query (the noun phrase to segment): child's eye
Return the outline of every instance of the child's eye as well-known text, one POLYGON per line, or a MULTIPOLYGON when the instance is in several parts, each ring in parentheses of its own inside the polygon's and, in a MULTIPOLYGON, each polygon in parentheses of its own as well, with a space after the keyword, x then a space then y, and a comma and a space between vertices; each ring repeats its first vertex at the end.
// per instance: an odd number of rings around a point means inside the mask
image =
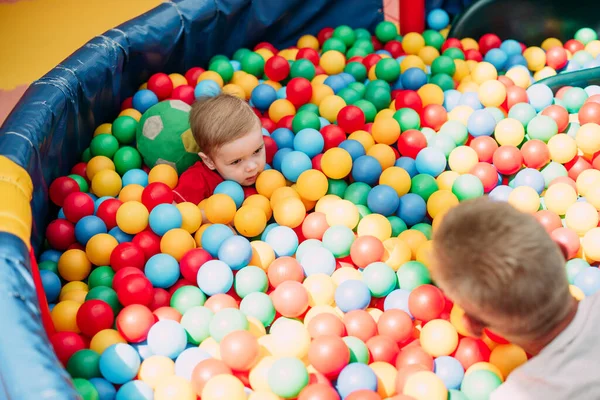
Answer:
POLYGON ((254 153, 255 154, 257 154, 261 152, 263 148, 263 146, 261 146, 261 147, 257 149, 254 153))
POLYGON ((230 164, 230 165, 234 165, 239 164, 241 160, 237 159, 239 160, 236 160, 231 163, 230 164))

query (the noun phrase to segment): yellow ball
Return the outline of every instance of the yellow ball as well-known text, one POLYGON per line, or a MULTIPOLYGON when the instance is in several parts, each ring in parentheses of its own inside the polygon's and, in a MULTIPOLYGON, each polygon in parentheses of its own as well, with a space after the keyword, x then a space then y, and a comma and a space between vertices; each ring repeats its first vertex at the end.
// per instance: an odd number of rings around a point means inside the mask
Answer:
POLYGON ((526 89, 530 85, 530 81, 531 77, 527 68, 519 65, 512 67, 506 72, 505 76, 509 78, 514 82, 516 86, 526 89))
POLYGON ((600 53, 600 40, 594 40, 588 43, 587 43, 585 47, 585 51, 589 52, 595 59, 600 53))
POLYGON ((528 69, 535 72, 541 70, 546 64, 546 55, 545 51, 541 48, 536 46, 532 46, 523 51, 523 56, 527 62, 528 69))
POLYGON ((577 201, 577 193, 569 184, 563 183, 557 183, 552 185, 547 189, 544 197, 546 208, 551 211, 560 216, 565 214, 571 205, 577 201))
POLYGON ((309 200, 316 201, 318 200, 326 194, 328 189, 328 181, 326 176, 320 171, 313 169, 302 172, 298 178, 296 185, 297 190, 301 197, 309 200))
POLYGON ((411 187, 411 180, 410 176, 407 171, 402 168, 393 166, 384 170, 380 176, 379 180, 379 184, 383 184, 387 185, 391 187, 395 190, 399 197, 403 196, 409 192, 411 187))
POLYGON ((457 88, 457 90, 462 93, 473 92, 473 93, 477 93, 479 89, 479 85, 477 83, 470 81, 467 82, 465 77, 465 79, 457 88))
POLYGON ((593 123, 586 123, 580 127, 577 131, 575 139, 576 143, 580 150, 587 154, 592 154, 600 151, 600 125, 593 123))
POLYGON ((465 313, 463 309, 458 305, 454 302, 450 315, 450 321, 451 323, 459 334, 465 336, 470 336, 470 334, 466 327, 464 323, 464 317, 465 313))
POLYGON ((331 95, 323 98, 319 105, 319 114, 330 122, 336 121, 338 113, 342 108, 346 106, 345 101, 340 97, 336 95, 331 95))
POLYGON ((127 342, 116 329, 104 329, 95 334, 92 338, 90 344, 90 349, 101 355, 107 348, 113 345, 118 343, 122 343, 126 344, 127 342))
POLYGON ((209 337, 203 341, 202 342, 199 346, 199 348, 205 351, 211 355, 211 357, 218 359, 221 359, 220 350, 220 346, 218 342, 213 338, 209 337))
POLYGON ((233 199, 227 195, 220 192, 209 197, 205 206, 205 214, 207 219, 214 224, 229 224, 234 218, 236 211, 236 205, 233 199))
POLYGON ((400 126, 398 122, 393 118, 381 118, 375 120, 371 128, 372 136, 375 142, 384 144, 391 145, 398 141, 398 139, 400 136, 400 126))
POLYGON ((286 181, 284 176, 278 171, 273 169, 262 171, 262 173, 258 176, 256 183, 256 189, 258 193, 270 199, 273 193, 277 188, 281 187, 286 186, 286 181))
POLYGON ((247 317, 249 323, 249 327, 248 330, 251 334, 257 338, 259 338, 266 335, 266 329, 264 325, 257 318, 253 317, 247 317))
POLYGON ((278 202, 273 209, 273 215, 276 222, 280 225, 295 228, 301 224, 306 214, 306 210, 304 205, 300 199, 295 197, 288 197, 278 202))
POLYGON ((273 356, 282 357, 295 357, 301 359, 305 357, 309 349, 311 338, 305 325, 299 321, 291 319, 285 319, 271 328, 271 336, 272 344, 271 348, 273 356), (294 342, 294 346, 289 345, 294 342))
POLYGON ((142 361, 138 374, 138 379, 147 384, 153 389, 155 389, 161 380, 171 376, 175 375, 175 363, 169 357, 158 355, 153 355, 142 361))
POLYGON ((586 257, 596 262, 600 260, 600 228, 594 228, 585 233, 583 238, 581 244, 586 257))
POLYGON ((460 174, 454 171, 443 171, 436 179, 436 181, 438 185, 439 190, 450 190, 451 192, 454 181, 460 176, 460 174))
POLYGON ((62 297, 61 301, 71 300, 76 302, 80 304, 82 304, 85 302, 88 291, 78 290, 76 291, 71 291, 67 293, 62 297))
POLYGON ((458 333, 452 324, 446 320, 436 319, 426 323, 421 330, 420 341, 422 347, 426 352, 434 357, 445 356, 452 354, 458 345, 458 333))
POLYGON ((241 205, 250 206, 256 207, 262 210, 265 214, 267 220, 271 218, 272 214, 272 209, 268 198, 260 194, 254 194, 247 197, 241 205))
POLYGON ((469 117, 474 111, 472 108, 466 105, 458 105, 448 113, 448 120, 461 122, 465 126, 467 126, 469 117))
POLYGON ((413 229, 409 229, 402 232, 398 235, 398 239, 399 239, 408 245, 411 251, 411 258, 416 260, 416 254, 420 246, 427 241, 427 238, 423 232, 413 229))
POLYGON ((547 51, 554 47, 562 47, 563 45, 561 41, 559 39, 550 37, 546 39, 542 42, 541 47, 543 50, 547 51))
POLYGON ((331 277, 336 286, 338 286, 344 282, 348 280, 362 280, 362 276, 361 272, 356 269, 352 267, 341 267, 334 272, 331 277))
POLYGON ((374 65, 368 70, 367 77, 370 80, 368 81, 372 81, 377 79, 376 72, 376 66, 374 65))
POLYGON ((430 66, 436 58, 440 56, 440 55, 439 51, 435 48, 431 46, 425 46, 419 50, 418 56, 423 60, 426 65, 430 66))
POLYGON ((267 219, 264 213, 260 208, 250 205, 244 205, 235 213, 233 221, 236 229, 241 235, 248 237, 253 237, 262 233, 266 227, 267 219))
POLYGON ((597 227, 599 220, 598 212, 594 206, 586 202, 575 202, 568 207, 565 216, 566 227, 574 230, 579 236, 583 236, 590 230, 597 227))
POLYGON ((540 70, 536 72, 535 72, 533 76, 535 81, 537 81, 553 76, 557 75, 557 71, 552 68, 548 66, 546 66, 540 70))
POLYGON ((249 99, 253 90, 259 83, 258 79, 253 75, 249 74, 245 74, 240 76, 238 80, 237 79, 235 83, 243 89, 246 95, 246 100, 249 99))
POLYGON ((328 178, 335 179, 343 179, 351 172, 352 166, 352 158, 348 152, 341 148, 336 147, 328 150, 324 153, 321 159, 321 168, 323 172, 328 178))
POLYGON ((592 189, 600 186, 600 171, 595 169, 589 169, 580 173, 576 180, 576 185, 578 193, 583 197, 587 196, 592 189))
POLYGON ((402 47, 405 53, 410 55, 414 55, 418 54, 421 49, 425 46, 425 40, 421 34, 415 32, 412 32, 405 34, 402 40, 402 47))
POLYGON ((482 62, 477 64, 471 73, 474 82, 480 85, 486 81, 492 80, 496 80, 498 76, 497 70, 492 63, 486 62, 482 62))
POLYGON ((525 136, 525 130, 521 122, 513 118, 507 118, 502 120, 497 124, 494 132, 494 136, 499 145, 505 145, 516 146, 520 145, 523 140, 525 136))
POLYGON ((323 273, 319 273, 308 276, 304 281, 303 285, 308 294, 309 302, 309 306, 312 307, 319 305, 334 305, 334 296, 336 287, 331 277, 323 273))
POLYGON ((490 80, 483 83, 479 86, 478 93, 479 99, 482 104, 486 107, 498 107, 505 101, 506 97, 506 88, 504 84, 499 81, 495 80, 490 80))
POLYGON ((166 377, 160 380, 155 389, 154 396, 154 400, 196 400, 197 397, 190 381, 185 378, 180 376, 172 375, 173 376, 166 377))
POLYGON ((480 370, 486 370, 494 373, 503 381, 504 381, 504 377, 502 373, 498 367, 488 362, 478 362, 473 364, 466 370, 465 375, 466 376, 475 371, 480 370))
POLYGON ((212 225, 211 223, 206 223, 199 228, 194 235, 194 239, 198 248, 202 248, 202 236, 204 232, 208 227, 212 225))
MULTIPOLYGON (((383 109, 376 114, 374 122, 375 121, 376 121, 384 119, 393 118, 394 112, 395 114, 395 109, 389 108, 385 109, 383 109)), ((393 106, 393 101, 389 106, 393 106)))
POLYGON ((222 92, 244 100, 246 99, 246 94, 243 88, 238 85, 230 83, 223 87, 222 92))
POLYGON ((600 186, 597 186, 588 191, 586 198, 587 202, 594 206, 599 212, 600 210, 600 186))
POLYGON ((221 76, 221 75, 214 71, 206 71, 201 73, 198 77, 197 82, 198 83, 205 80, 209 80, 213 81, 218 84, 221 88, 224 86, 224 82, 222 77, 221 76))
POLYGON ((184 85, 188 85, 187 79, 182 75, 178 73, 173 73, 168 75, 172 83, 174 88, 184 85))
POLYGON ((268 377, 269 371, 274 362, 277 361, 277 358, 272 356, 266 356, 259 361, 252 369, 249 374, 249 380, 251 388, 255 391, 270 391, 270 387, 268 384, 268 377))
POLYGON ((282 87, 281 83, 269 80, 267 80, 263 82, 263 83, 272 87, 276 90, 278 90, 282 88, 282 87))
POLYGON ((404 386, 403 395, 410 396, 416 400, 446 400, 448 396, 448 392, 442 380, 434 373, 430 371, 419 371, 409 376, 404 386))
POLYGON ((533 188, 526 186, 519 186, 521 187, 514 188, 511 192, 508 199, 508 203, 519 210, 526 213, 534 213, 538 211, 540 204, 540 199, 538 194, 533 188))
POLYGON ((202 221, 202 215, 200 209, 194 203, 188 202, 184 202, 177 204, 177 208, 180 212, 182 216, 182 224, 181 228, 191 233, 196 232, 201 225, 202 221))
POLYGON ((431 195, 427 201, 427 211, 430 216, 434 218, 441 213, 446 211, 455 206, 459 204, 458 198, 449 190, 438 190, 431 195))
POLYGON ((95 176, 98 172, 106 170, 110 170, 115 171, 115 166, 112 160, 105 156, 96 156, 91 158, 87 164, 86 171, 86 175, 91 182, 95 176))
POLYGON ((398 373, 395 367, 390 364, 386 362, 381 361, 377 361, 370 364, 369 366, 375 374, 377 378, 377 391, 379 395, 383 398, 388 398, 394 395, 396 391, 396 377, 398 373))
POLYGON ((252 252, 252 258, 250 261, 249 265, 257 266, 266 271, 275 258, 275 253, 271 246, 265 242, 259 240, 255 240, 251 242, 252 252))
POLYGON ((265 48, 261 48, 254 51, 258 54, 264 59, 265 62, 269 60, 270 58, 274 56, 273 52, 265 48))
POLYGON ((60 257, 58 261, 58 271, 60 276, 67 281, 82 281, 87 278, 91 270, 91 264, 85 252, 79 249, 71 249, 64 252, 60 257))
POLYGON ((112 134, 112 124, 110 123, 102 123, 104 124, 100 124, 94 131, 93 137, 94 135, 94 137, 101 134, 112 134))
POLYGON ((455 68, 455 72, 453 76, 453 80, 460 82, 466 77, 470 75, 470 72, 467 64, 464 60, 456 59, 455 61, 454 59, 455 68))
POLYGON ((404 73, 407 69, 414 68, 418 68, 424 71, 426 70, 426 66, 422 59, 416 55, 408 55, 401 61, 400 65, 401 73, 404 73))
POLYGON ((177 229, 171 229, 161 237, 160 246, 161 252, 172 256, 179 261, 188 251, 193 249, 196 247, 196 243, 193 237, 184 229, 179 228, 177 229))
POLYGON ((171 166, 167 164, 158 164, 151 169, 148 176, 148 183, 161 182, 173 189, 177 186, 178 179, 178 175, 176 170, 171 166))
POLYGON ((134 118, 137 122, 138 120, 138 123, 141 118, 142 114, 137 110, 132 108, 127 108, 129 109, 122 110, 119 114, 119 116, 128 116, 134 118))
POLYGON ((391 237, 392 230, 390 221, 382 215, 378 214, 369 214, 362 218, 358 224, 357 231, 358 236, 364 236, 368 235, 373 236, 377 238, 383 242, 391 237))
POLYGON ((501 372, 503 377, 508 377, 513 370, 526 362, 527 358, 526 352, 520 347, 514 344, 500 344, 491 351, 489 362, 497 367, 501 372))
POLYGON ((386 170, 387 168, 392 167, 395 163, 396 158, 395 154, 393 150, 390 146, 385 144, 380 143, 374 145, 367 151, 367 155, 374 157, 381 164, 382 170, 386 170))
POLYGON ((318 40, 315 36, 311 35, 303 35, 298 39, 297 44, 298 49, 307 48, 311 48, 315 50, 319 50, 319 42, 318 40))
POLYGON ((348 140, 355 140, 362 144, 365 149, 365 151, 368 151, 375 143, 374 139, 372 135, 366 131, 362 130, 359 130, 354 132, 348 136, 348 140))
POLYGON ((144 187, 138 184, 130 184, 123 187, 120 192, 118 198, 122 203, 129 201, 136 201, 141 202, 141 198, 144 187))
POLYGON ((293 104, 289 100, 285 99, 277 99, 269 106, 268 114, 271 120, 276 123, 285 116, 294 115, 296 114, 296 110, 293 104))
POLYGON ((459 146, 452 150, 448 158, 448 164, 451 170, 456 172, 460 174, 465 174, 469 172, 479 161, 478 156, 476 152, 472 147, 468 146, 459 146))
MULTIPOLYGON (((320 105, 324 98, 334 95, 333 89, 330 87, 322 83, 313 84, 313 89, 312 96, 310 102, 318 106, 320 105)), ((322 75, 326 78, 328 76, 322 75)))
POLYGON ((62 288, 60 292, 59 299, 59 301, 62 301, 64 296, 71 292, 76 292, 81 291, 88 292, 88 286, 86 283, 78 281, 72 281, 67 283, 62 287, 62 288))
POLYGON ((346 58, 343 53, 335 50, 329 50, 322 54, 320 59, 319 64, 328 75, 334 75, 343 72, 345 66, 346 58))
POLYGON ((360 219, 360 215, 357 207, 353 203, 348 200, 336 200, 329 209, 325 212, 326 220, 329 226, 342 225, 352 229, 356 227, 360 219))
POLYGON ((80 329, 77 325, 76 319, 77 313, 81 304, 72 300, 64 300, 55 305, 51 312, 51 316, 56 332, 70 332, 79 333, 80 329))
POLYGON ((99 197, 109 196, 114 197, 118 195, 121 190, 122 186, 122 182, 121 178, 117 172, 112 170, 104 170, 97 172, 91 182, 91 191, 99 197))
POLYGON ((433 256, 433 240, 428 240, 419 246, 416 252, 416 260, 422 263, 426 266, 430 266, 433 256))
POLYGON ((110 256, 115 247, 118 245, 118 240, 111 235, 106 233, 101 233, 93 236, 86 244, 86 254, 91 263, 97 266, 101 266, 110 265, 110 256))
POLYGON ((551 160, 559 163, 564 164, 572 160, 577 154, 577 144, 575 140, 570 136, 566 134, 558 134, 550 138, 548 142, 548 147, 550 152, 551 160))
POLYGON ((442 105, 444 101, 444 94, 441 88, 437 84, 428 83, 419 88, 417 92, 421 99, 424 107, 431 104, 442 105))
POLYGON ((273 393, 268 391, 254 391, 249 395, 248 400, 280 400, 281 398, 273 393))
POLYGON ((411 249, 407 243, 396 237, 394 238, 389 238, 383 242, 384 248, 384 256, 382 257, 382 261, 392 268, 396 272, 402 265, 411 260, 412 256, 411 249))
POLYGON ((470 49, 479 50, 479 45, 477 41, 475 39, 471 38, 464 38, 460 40, 462 46, 465 51, 470 49))
MULTIPOLYGON (((318 74, 320 75, 316 75, 311 81, 311 85, 312 83, 313 87, 315 86, 324 84, 324 82, 328 77, 328 75, 324 74, 318 74)), ((332 93, 330 94, 333 94, 333 90, 332 93)), ((313 90, 314 92, 314 87, 313 90)))
POLYGON ((148 210, 141 202, 133 201, 129 201, 119 206, 116 216, 117 226, 125 233, 134 235, 142 231, 147 227, 149 214, 148 210))
POLYGON ((569 289, 570 293, 576 300, 580 301, 584 299, 585 297, 585 295, 583 291, 578 287, 574 285, 569 285, 569 289))

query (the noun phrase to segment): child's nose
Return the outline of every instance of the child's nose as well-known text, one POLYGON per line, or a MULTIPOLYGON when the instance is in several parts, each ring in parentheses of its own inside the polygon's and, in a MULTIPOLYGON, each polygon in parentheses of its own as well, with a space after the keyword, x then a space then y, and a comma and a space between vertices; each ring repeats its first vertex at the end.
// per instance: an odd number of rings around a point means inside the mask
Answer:
POLYGON ((252 161, 249 161, 246 166, 246 170, 249 172, 257 168, 257 163, 252 161))

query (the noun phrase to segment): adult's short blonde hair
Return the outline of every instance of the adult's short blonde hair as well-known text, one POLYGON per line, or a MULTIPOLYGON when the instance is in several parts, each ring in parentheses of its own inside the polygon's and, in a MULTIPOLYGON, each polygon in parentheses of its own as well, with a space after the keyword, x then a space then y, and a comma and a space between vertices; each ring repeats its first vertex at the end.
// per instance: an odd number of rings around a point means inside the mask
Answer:
POLYGON ((261 126, 260 121, 247 102, 234 96, 227 94, 220 94, 213 97, 202 97, 198 99, 192 104, 192 108, 190 112, 190 126, 195 140, 203 153, 210 155, 215 150, 226 144, 243 136, 252 130, 261 126))
POLYGON ((520 212, 508 203, 492 201, 486 197, 464 202, 449 211, 435 233, 433 242, 434 258, 432 274, 435 281, 454 301, 471 304, 481 311, 481 321, 501 321, 506 333, 521 337, 537 337, 546 333, 556 326, 568 313, 571 305, 569 287, 565 270, 565 259, 561 250, 537 220, 531 215, 520 212))

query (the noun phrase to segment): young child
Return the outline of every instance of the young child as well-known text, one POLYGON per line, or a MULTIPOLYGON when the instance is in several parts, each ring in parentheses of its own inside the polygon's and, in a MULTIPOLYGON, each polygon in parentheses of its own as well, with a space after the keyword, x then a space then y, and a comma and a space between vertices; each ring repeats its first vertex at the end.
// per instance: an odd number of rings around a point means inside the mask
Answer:
POLYGON ((511 373, 506 381, 491 396, 491 400, 554 399, 591 399, 600 397, 600 381, 597 370, 600 360, 600 341, 597 336, 600 325, 600 294, 594 294, 578 303, 570 293, 565 270, 565 253, 551 238, 539 222, 532 216, 521 212, 504 202, 494 202, 484 197, 462 203, 448 212, 434 236, 434 259, 431 267, 434 280, 449 298, 465 310, 464 324, 476 336, 480 336, 486 327, 522 348, 533 357, 511 373))
POLYGON ((180 178, 177 186, 174 190, 176 202, 191 202, 197 204, 204 199, 211 196, 216 186, 225 179, 235 181, 244 186, 248 186, 254 184, 258 175, 263 171, 266 163, 266 156, 261 124, 259 119, 246 101, 230 95, 222 94, 213 97, 199 98, 192 106, 190 113, 190 126, 195 140, 201 150, 199 154, 202 160, 196 163, 183 173, 180 178))

